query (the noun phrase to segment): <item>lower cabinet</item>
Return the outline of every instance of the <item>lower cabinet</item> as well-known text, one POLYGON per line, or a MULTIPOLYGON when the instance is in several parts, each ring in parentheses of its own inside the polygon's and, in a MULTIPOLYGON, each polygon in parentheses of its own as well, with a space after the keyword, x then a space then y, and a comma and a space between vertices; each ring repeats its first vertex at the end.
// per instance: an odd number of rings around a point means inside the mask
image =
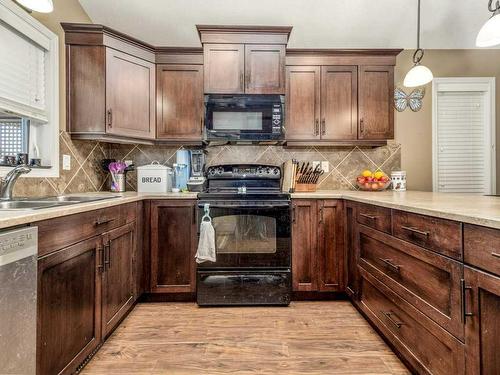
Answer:
POLYGON ((161 200, 151 202, 150 210, 151 216, 151 234, 151 286, 150 291, 154 293, 193 293, 196 289, 196 264, 194 259, 197 245, 197 200, 161 200))
POLYGON ((345 287, 347 295, 356 303, 358 295, 358 279, 359 279, 357 267, 358 261, 356 255, 358 254, 357 245, 358 247, 356 232, 356 223, 357 209, 356 205, 348 201, 345 204, 345 253, 344 257, 345 261, 345 287))
POLYGON ((293 217, 292 222, 292 278, 293 290, 299 292, 320 292, 342 291, 344 287, 344 261, 344 240, 343 231, 344 225, 342 200, 329 200, 297 199, 292 202, 293 217))
POLYGON ((103 237, 103 251, 104 256, 102 286, 102 327, 103 337, 106 337, 116 326, 133 305, 134 301, 134 282, 133 275, 135 240, 136 235, 135 230, 135 223, 131 223, 106 233, 103 237))
POLYGON ((99 346, 101 339, 101 270, 103 266, 101 257, 102 247, 100 238, 92 238, 59 251, 39 260, 38 265, 38 333, 37 356, 37 374, 67 374, 74 373, 80 364, 99 346))
POLYGON ((134 289, 135 285, 134 263, 136 255, 136 221, 48 254, 38 260, 38 293, 37 374, 74 374, 84 361, 94 352, 128 312, 135 301, 134 289))
POLYGON ((465 267, 464 272, 463 294, 465 301, 463 312, 465 324, 466 366, 467 374, 481 375, 492 374, 500 374, 500 356, 498 352, 500 345, 500 277, 469 267, 465 267))

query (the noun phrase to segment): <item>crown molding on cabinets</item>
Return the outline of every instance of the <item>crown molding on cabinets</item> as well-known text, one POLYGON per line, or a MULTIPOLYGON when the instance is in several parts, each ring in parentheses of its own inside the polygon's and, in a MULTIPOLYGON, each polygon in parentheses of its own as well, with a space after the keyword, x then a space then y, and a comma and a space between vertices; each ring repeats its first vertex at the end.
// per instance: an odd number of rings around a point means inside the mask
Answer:
POLYGON ((289 36, 292 30, 292 26, 254 26, 200 25, 196 25, 197 30, 202 44, 207 43, 232 43, 255 44, 282 44, 286 45, 288 42, 289 36))

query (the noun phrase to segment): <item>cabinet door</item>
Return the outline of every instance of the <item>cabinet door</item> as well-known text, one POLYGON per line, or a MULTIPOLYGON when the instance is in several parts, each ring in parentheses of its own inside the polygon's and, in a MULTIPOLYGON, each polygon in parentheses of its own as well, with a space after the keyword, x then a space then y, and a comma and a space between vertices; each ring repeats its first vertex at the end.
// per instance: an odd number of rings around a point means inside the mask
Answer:
POLYGON ((135 231, 136 226, 134 222, 113 230, 103 235, 104 266, 102 294, 102 329, 104 337, 108 335, 128 312, 134 302, 134 286, 133 271, 134 257, 136 252, 135 231))
POLYGON ((287 66, 286 71, 286 140, 320 140, 320 135, 319 127, 320 125, 320 66, 287 66))
POLYGON ((38 317, 37 352, 37 374, 67 374, 74 373, 78 367, 99 345, 101 338, 101 275, 99 269, 102 269, 102 251, 99 238, 93 238, 66 248, 38 260, 38 317))
POLYGON ((245 92, 252 94, 285 94, 285 45, 245 45, 245 92))
POLYGON ((244 44, 204 44, 204 89, 205 93, 229 93, 233 94, 244 93, 244 44))
POLYGON ((183 292, 195 292, 196 266, 194 258, 197 244, 196 201, 181 201, 151 201, 151 291, 172 293, 183 292))
POLYGON ((343 232, 344 226, 342 212, 342 202, 335 200, 323 200, 317 202, 318 206, 318 221, 319 225, 318 238, 318 253, 317 257, 319 277, 318 282, 319 291, 340 291, 344 289, 343 274, 344 256, 343 243, 344 245, 343 232))
POLYGON ((112 49, 107 48, 106 55, 106 132, 112 135, 151 139, 155 137, 155 64, 112 49))
POLYGON ((358 246, 355 226, 357 225, 356 221, 357 209, 356 205, 346 200, 345 205, 345 232, 344 236, 345 240, 345 253, 344 260, 345 258, 346 286, 346 293, 354 300, 358 300, 359 277, 359 273, 357 268, 358 260, 358 246))
POLYGON ((465 267, 464 272, 465 283, 463 292, 465 301, 464 311, 465 321, 466 366, 467 374, 499 374, 500 368, 500 357, 498 353, 498 348, 500 348, 500 277, 495 276, 469 267, 465 267))
POLYGON ((391 66, 361 66, 359 74, 359 139, 370 140, 377 140, 392 139, 394 135, 394 114, 393 103, 394 81, 394 68, 391 66))
POLYGON ((317 235, 318 231, 317 214, 317 206, 315 200, 293 200, 292 207, 293 212, 292 235, 292 278, 294 291, 317 291, 318 287, 317 266, 317 235))
POLYGON ((323 66, 321 69, 321 138, 325 140, 357 140, 357 111, 358 107, 357 98, 357 83, 358 79, 356 66, 323 66))
POLYGON ((159 65, 157 72, 157 137, 160 139, 174 139, 201 140, 203 123, 203 67, 200 65, 159 65))

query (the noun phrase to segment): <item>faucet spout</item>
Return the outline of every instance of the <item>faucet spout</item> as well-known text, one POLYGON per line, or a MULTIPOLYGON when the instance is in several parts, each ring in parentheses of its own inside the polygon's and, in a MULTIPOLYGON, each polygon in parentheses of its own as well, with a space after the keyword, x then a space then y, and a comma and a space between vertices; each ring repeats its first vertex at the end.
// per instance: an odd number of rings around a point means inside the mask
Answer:
POLYGON ((5 177, 0 179, 0 200, 12 200, 12 193, 15 183, 19 177, 23 174, 29 173, 32 169, 26 165, 19 165, 11 170, 5 177))

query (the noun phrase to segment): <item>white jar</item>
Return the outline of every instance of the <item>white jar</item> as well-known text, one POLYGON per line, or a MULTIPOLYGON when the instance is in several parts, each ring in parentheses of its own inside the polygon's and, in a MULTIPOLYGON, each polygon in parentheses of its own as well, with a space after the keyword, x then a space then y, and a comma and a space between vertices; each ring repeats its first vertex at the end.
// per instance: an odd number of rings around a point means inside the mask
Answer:
POLYGON ((391 174, 392 190, 395 191, 406 191, 406 183, 407 185, 406 176, 406 171, 392 171, 391 174))
POLYGON ((172 173, 171 168, 163 165, 156 161, 155 161, 150 164, 137 167, 137 191, 147 193, 166 193, 171 191, 172 187, 172 173))

